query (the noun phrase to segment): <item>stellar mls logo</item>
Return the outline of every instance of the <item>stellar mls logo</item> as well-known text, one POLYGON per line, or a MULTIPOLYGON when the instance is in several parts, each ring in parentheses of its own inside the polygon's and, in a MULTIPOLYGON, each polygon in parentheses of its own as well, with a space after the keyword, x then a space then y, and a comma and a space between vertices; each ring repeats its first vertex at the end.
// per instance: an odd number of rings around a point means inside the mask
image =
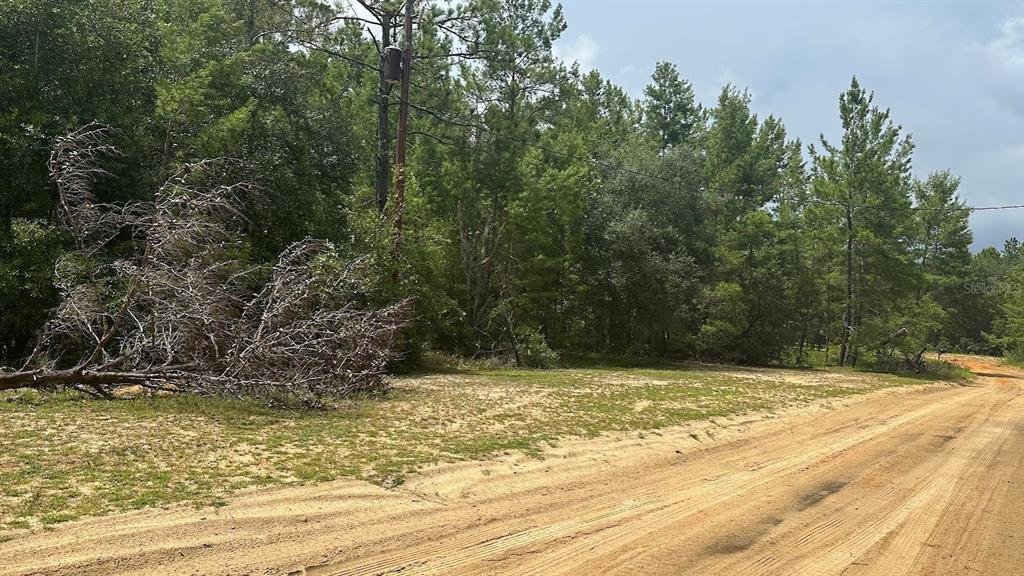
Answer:
POLYGON ((982 294, 989 295, 1019 293, 1022 289, 1021 284, 1010 282, 994 282, 992 283, 964 283, 964 292, 968 294, 982 294))

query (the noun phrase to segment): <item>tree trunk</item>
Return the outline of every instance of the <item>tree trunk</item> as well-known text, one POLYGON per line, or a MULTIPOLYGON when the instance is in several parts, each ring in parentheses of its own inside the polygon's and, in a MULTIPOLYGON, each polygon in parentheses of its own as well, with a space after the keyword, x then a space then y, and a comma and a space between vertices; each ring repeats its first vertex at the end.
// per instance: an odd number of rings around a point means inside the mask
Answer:
POLYGON ((246 38, 251 46, 256 43, 256 24, 257 0, 249 0, 248 8, 245 19, 246 38))
POLYGON ((849 198, 846 207, 846 226, 847 232, 846 255, 846 284, 845 307, 839 355, 839 365, 842 366, 846 364, 848 357, 849 338, 852 326, 853 300, 853 229, 852 208, 849 198))
POLYGON ((183 373, 156 370, 146 371, 96 371, 72 369, 56 371, 47 371, 39 369, 14 372, 0 372, 0 391, 27 388, 35 388, 49 386, 69 386, 78 385, 90 387, 95 387, 115 385, 131 385, 135 384, 152 385, 156 382, 168 382, 184 377, 183 373))
POLYGON ((801 320, 801 328, 797 360, 797 364, 802 364, 804 359, 804 352, 806 343, 808 328, 808 316, 804 313, 801 320))

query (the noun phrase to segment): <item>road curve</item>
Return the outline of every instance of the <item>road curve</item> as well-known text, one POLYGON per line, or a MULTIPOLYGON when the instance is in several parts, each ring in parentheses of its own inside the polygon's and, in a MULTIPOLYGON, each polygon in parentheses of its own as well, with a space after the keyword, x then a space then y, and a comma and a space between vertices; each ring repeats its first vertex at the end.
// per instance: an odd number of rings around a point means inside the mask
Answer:
POLYGON ((290 574, 316 576, 407 574, 469 575, 714 574, 745 575, 1005 575, 1024 574, 1024 373, 990 359, 967 357, 958 359, 979 375, 970 386, 942 385, 884 391, 839 405, 799 411, 777 418, 759 418, 675 429, 645 438, 568 441, 539 459, 513 455, 496 461, 438 466, 395 491, 354 481, 244 493, 217 513, 187 509, 157 510, 82 521, 0 544, 0 576, 35 574, 290 574))

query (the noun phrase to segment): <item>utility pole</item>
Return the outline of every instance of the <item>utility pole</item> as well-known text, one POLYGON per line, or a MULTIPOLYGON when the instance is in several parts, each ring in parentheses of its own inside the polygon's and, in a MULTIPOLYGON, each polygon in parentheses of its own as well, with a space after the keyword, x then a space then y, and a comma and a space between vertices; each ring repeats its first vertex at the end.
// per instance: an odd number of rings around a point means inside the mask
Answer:
MULTIPOLYGON (((393 84, 398 83, 400 71, 393 69, 391 50, 397 51, 397 47, 387 46, 381 50, 378 74, 377 106, 378 110, 377 143, 375 183, 375 197, 379 213, 383 214, 387 203, 391 182, 389 151, 389 119, 390 97, 393 84)), ((387 12, 382 12, 380 20, 382 43, 390 43, 395 14, 387 12)))
POLYGON ((393 278, 396 283, 399 277, 399 266, 401 258, 402 222, 404 207, 404 201, 407 140, 409 107, 409 98, 412 56, 412 24, 414 9, 414 0, 406 0, 405 11, 399 117, 396 152, 395 196, 393 205, 394 223, 394 262, 395 266, 393 278))

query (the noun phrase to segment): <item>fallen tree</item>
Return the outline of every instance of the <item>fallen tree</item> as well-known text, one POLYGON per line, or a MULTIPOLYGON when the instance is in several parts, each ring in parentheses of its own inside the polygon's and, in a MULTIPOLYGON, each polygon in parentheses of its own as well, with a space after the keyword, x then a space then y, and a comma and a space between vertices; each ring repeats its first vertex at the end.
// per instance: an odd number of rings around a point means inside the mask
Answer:
POLYGON ((396 336, 403 323, 404 302, 380 308, 360 304, 368 271, 366 261, 343 262, 330 242, 308 238, 290 245, 272 268, 248 262, 241 227, 244 220, 237 208, 242 195, 257 193, 247 185, 219 186, 209 184, 212 161, 185 166, 159 189, 150 203, 98 204, 92 186, 104 174, 101 159, 117 154, 108 128, 93 123, 57 141, 48 166, 60 196, 59 223, 73 235, 77 248, 59 259, 55 273, 61 301, 39 335, 35 349, 19 370, 0 369, 0 391, 18 388, 63 388, 110 398, 118 387, 135 385, 156 390, 265 398, 291 397, 308 404, 320 404, 325 397, 384 388, 386 366, 396 355, 396 336), (132 246, 127 255, 105 259, 102 255, 114 241, 132 246))

